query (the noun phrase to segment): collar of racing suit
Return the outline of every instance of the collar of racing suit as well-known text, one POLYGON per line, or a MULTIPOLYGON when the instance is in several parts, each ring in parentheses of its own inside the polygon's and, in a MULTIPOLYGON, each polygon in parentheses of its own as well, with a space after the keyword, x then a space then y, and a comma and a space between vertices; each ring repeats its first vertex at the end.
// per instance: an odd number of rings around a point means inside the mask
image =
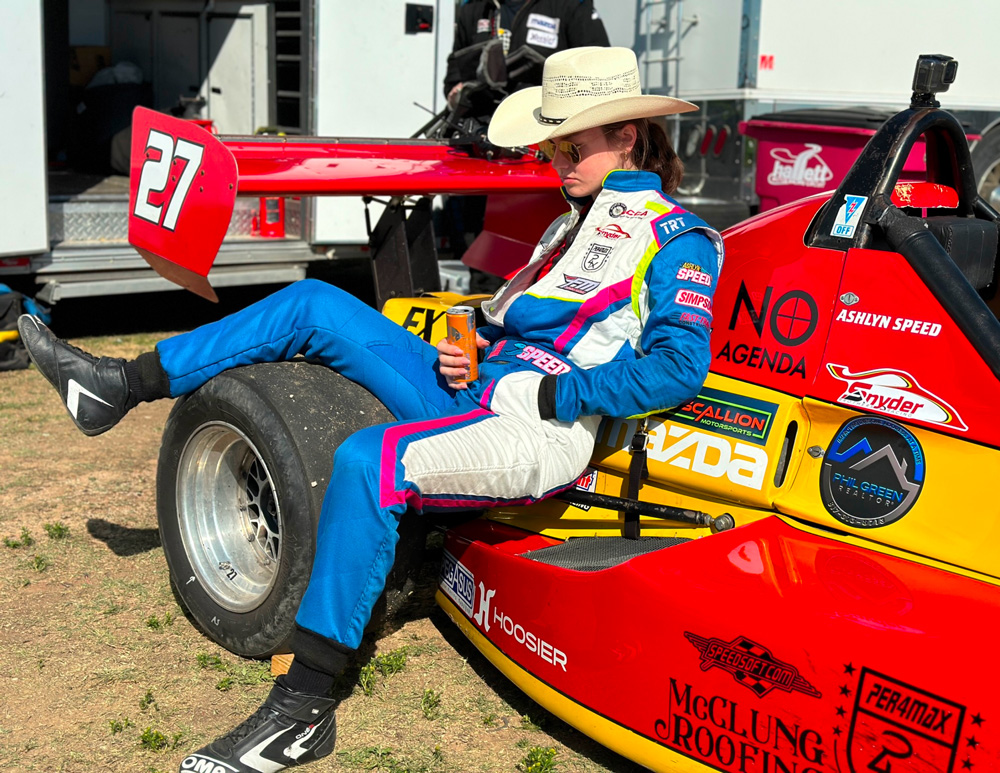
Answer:
MULTIPOLYGON (((568 234, 575 231, 597 197, 572 197, 563 187, 562 192, 570 206, 570 211, 556 219, 543 235, 532 259, 495 293, 491 299, 482 304, 488 320, 493 316, 502 317, 510 303, 536 281, 539 270, 557 246, 563 244, 568 234)), ((639 170, 619 170, 610 171, 604 178, 599 196, 606 191, 635 192, 661 189, 661 178, 656 173, 639 170)))

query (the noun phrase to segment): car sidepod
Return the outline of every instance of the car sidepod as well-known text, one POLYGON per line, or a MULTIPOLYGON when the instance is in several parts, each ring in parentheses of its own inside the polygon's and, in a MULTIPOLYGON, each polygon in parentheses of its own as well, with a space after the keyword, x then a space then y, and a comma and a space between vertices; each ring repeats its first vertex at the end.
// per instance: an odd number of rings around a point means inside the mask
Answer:
POLYGON ((1000 628, 996 586, 983 580, 866 547, 853 538, 832 539, 819 529, 774 516, 731 531, 675 544, 621 561, 563 561, 558 554, 570 548, 579 557, 610 538, 578 538, 562 542, 482 519, 449 531, 437 600, 478 649, 533 699, 584 733, 646 767, 662 771, 819 772, 993 770, 1000 764, 996 670, 989 659, 972 656, 975 647, 995 641, 1000 628))

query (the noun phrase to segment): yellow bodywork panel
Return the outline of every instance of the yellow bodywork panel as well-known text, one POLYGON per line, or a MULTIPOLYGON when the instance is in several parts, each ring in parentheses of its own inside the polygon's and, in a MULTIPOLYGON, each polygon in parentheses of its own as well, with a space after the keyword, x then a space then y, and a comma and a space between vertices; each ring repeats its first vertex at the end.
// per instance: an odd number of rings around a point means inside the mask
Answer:
POLYGON ((463 305, 477 307, 490 296, 484 295, 464 295, 442 292, 414 298, 396 298, 386 301, 382 310, 382 314, 429 343, 435 345, 446 336, 446 310, 452 306, 463 305))
MULTIPOLYGON (((1000 541, 1000 501, 993 490, 1000 464, 1000 450, 908 424, 904 425, 917 440, 923 452, 926 474, 917 498, 911 509, 896 521, 873 528, 858 528, 834 517, 823 504, 820 479, 826 453, 839 429, 851 417, 864 415, 845 408, 806 398, 803 403, 810 420, 806 447, 816 449, 816 457, 806 454, 794 479, 774 501, 780 512, 826 527, 995 577, 1000 577, 1000 554, 996 547, 1000 541)), ((859 489, 858 496, 873 496, 859 489)))
MULTIPOLYGON (((639 500, 705 512, 713 516, 729 512, 740 526, 773 513, 773 498, 792 476, 804 456, 807 418, 800 399, 710 373, 699 397, 679 411, 647 417, 647 466, 649 474, 640 488, 639 500)), ((496 508, 488 516, 561 539, 573 536, 609 536, 620 533, 623 522, 620 513, 596 507, 587 508, 556 500, 549 500, 527 507, 496 508)), ((639 422, 635 420, 605 419, 600 428, 589 474, 577 487, 616 497, 627 497, 627 474, 632 457, 628 449, 639 422)), ((707 536, 710 531, 643 516, 641 522, 643 536, 707 536)))

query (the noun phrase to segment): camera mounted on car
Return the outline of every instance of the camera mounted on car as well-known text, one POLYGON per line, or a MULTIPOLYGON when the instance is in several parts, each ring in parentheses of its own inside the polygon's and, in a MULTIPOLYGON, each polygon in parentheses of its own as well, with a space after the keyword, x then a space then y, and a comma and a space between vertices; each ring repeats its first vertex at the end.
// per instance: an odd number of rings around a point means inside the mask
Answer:
POLYGON ((913 91, 910 108, 935 108, 940 107, 940 103, 935 99, 936 95, 947 91, 956 78, 958 64, 957 60, 945 55, 920 55, 916 65, 912 87, 913 91))

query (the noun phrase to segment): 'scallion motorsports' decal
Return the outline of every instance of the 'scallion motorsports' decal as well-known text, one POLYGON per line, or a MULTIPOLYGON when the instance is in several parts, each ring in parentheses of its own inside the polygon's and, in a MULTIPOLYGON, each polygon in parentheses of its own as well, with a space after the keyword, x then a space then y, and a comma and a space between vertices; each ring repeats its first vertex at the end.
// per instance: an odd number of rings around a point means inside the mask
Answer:
POLYGON ((976 727, 984 721, 979 714, 972 715, 970 727, 962 731, 966 708, 960 704, 867 668, 858 669, 850 663, 844 665, 844 675, 849 677, 841 687, 833 731, 834 753, 840 768, 840 757, 846 757, 845 770, 882 772, 929 771, 948 773, 956 769, 957 758, 961 753, 960 770, 975 770, 977 763, 973 758, 980 745, 975 736, 976 727), (843 724, 847 719, 847 706, 850 701, 854 704, 845 741, 843 724), (855 671, 859 671, 856 684, 851 684, 855 671), (964 735, 966 744, 960 749, 964 735))
POLYGON ((685 631, 684 636, 701 654, 701 669, 705 671, 717 667, 729 672, 738 683, 746 687, 759 697, 763 697, 773 690, 778 689, 788 692, 800 692, 811 697, 820 698, 822 694, 800 675, 796 667, 776 659, 768 649, 743 636, 738 637, 730 642, 717 638, 707 638, 685 631))
POLYGON ((852 374, 846 366, 828 363, 828 369, 833 377, 847 384, 844 394, 837 398, 837 403, 898 417, 942 425, 965 431, 967 427, 955 410, 946 402, 932 393, 922 388, 913 376, 904 371, 882 368, 852 374))
POLYGON ((680 406, 667 414, 671 420, 761 445, 766 444, 777 408, 776 404, 707 387, 703 387, 698 397, 680 406))
POLYGON ((825 454, 820 479, 821 496, 825 507, 838 521, 859 528, 874 528, 888 525, 902 518, 914 505, 924 484, 926 469, 924 453, 915 436, 904 427, 890 420, 870 415, 849 420, 842 425, 825 454))

